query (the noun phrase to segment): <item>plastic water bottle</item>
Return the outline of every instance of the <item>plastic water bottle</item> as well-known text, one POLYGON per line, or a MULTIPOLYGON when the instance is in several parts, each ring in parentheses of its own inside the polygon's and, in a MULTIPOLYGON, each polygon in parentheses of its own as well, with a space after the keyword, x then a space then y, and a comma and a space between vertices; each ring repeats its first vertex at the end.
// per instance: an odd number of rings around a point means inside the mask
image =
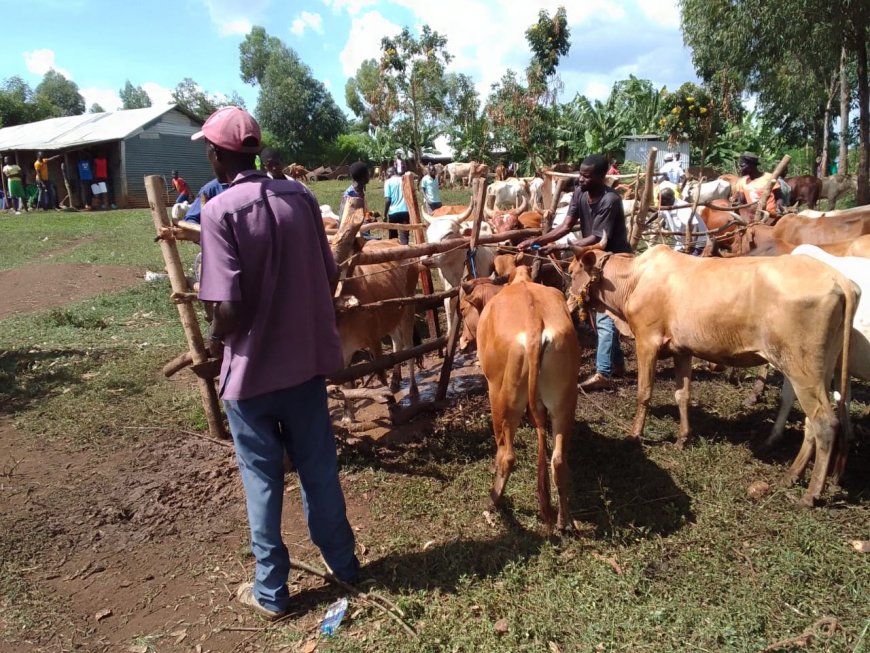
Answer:
POLYGON ((345 614, 348 606, 348 602, 346 598, 342 598, 330 605, 326 614, 321 623, 321 632, 324 636, 329 637, 333 635, 338 629, 345 614))

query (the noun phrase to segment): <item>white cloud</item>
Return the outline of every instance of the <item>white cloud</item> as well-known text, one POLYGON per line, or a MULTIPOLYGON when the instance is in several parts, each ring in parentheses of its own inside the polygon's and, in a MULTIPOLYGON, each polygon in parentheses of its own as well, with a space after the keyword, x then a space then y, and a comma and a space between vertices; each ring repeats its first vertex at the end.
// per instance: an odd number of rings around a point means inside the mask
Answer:
MULTIPOLYGON (((348 77, 354 76, 361 63, 366 59, 379 57, 381 41, 382 37, 393 36, 401 32, 402 27, 386 19, 378 11, 372 11, 352 20, 348 40, 339 56, 343 74, 348 77)), ((336 3, 342 0, 332 0, 336 3)))
POLYGON ((84 97, 86 106, 89 109, 94 103, 98 104, 107 111, 114 111, 121 108, 122 102, 116 90, 95 87, 80 88, 80 94, 84 97))
POLYGON ((297 36, 302 36, 307 27, 320 34, 323 34, 322 16, 318 13, 303 11, 293 22, 290 31, 297 36))
POLYGON ((141 85, 148 95, 151 100, 153 106, 160 106, 174 103, 172 96, 172 89, 164 87, 154 82, 146 82, 141 85))
POLYGON ((323 0, 324 5, 332 8, 334 13, 339 13, 343 8, 350 16, 356 16, 364 9, 371 6, 377 5, 377 0, 323 0))
POLYGON ((245 0, 244 4, 233 0, 201 0, 221 36, 231 36, 248 34, 255 23, 261 23, 272 0, 245 0))
POLYGON ((661 26, 669 28, 680 28, 680 12, 677 0, 643 0, 637 3, 640 9, 647 18, 661 26))
POLYGON ((329 79, 324 79, 323 82, 324 86, 327 90, 331 90, 333 86, 332 81, 329 79))
POLYGON ((57 66, 55 61, 56 57, 55 52, 50 49, 38 49, 31 51, 22 53, 24 58, 26 67, 28 71, 36 75, 43 75, 50 70, 54 70, 68 79, 72 79, 71 73, 67 70, 57 66))

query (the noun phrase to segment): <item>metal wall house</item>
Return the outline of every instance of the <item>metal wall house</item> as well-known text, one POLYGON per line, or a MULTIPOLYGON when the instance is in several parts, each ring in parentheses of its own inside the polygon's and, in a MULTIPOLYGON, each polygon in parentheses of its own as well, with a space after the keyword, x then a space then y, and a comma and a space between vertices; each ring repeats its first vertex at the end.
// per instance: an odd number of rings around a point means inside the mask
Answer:
MULTIPOLYGON (((214 176, 201 142, 190 141, 190 136, 201 128, 201 121, 177 106, 167 105, 160 107, 90 114, 52 119, 0 129, 0 155, 10 155, 24 168, 29 179, 33 179, 33 163, 40 149, 46 156, 63 155, 51 162, 50 173, 61 198, 66 194, 60 164, 63 160, 72 187, 73 205, 82 206, 86 200, 83 183, 78 180, 76 164, 79 158, 91 158, 100 154, 108 158, 110 194, 114 203, 123 208, 148 207, 143 180, 146 175, 165 175, 168 185, 172 169, 177 169, 194 193, 214 176)), ((170 191, 169 200, 175 199, 170 191)))
POLYGON ((656 157, 656 170, 664 164, 664 157, 668 154, 680 153, 682 166, 685 171, 691 165, 690 158, 689 144, 685 142, 678 143, 674 146, 670 146, 667 141, 662 139, 659 135, 651 134, 625 135, 625 160, 645 165, 647 160, 648 153, 651 147, 656 147, 658 151, 656 157))

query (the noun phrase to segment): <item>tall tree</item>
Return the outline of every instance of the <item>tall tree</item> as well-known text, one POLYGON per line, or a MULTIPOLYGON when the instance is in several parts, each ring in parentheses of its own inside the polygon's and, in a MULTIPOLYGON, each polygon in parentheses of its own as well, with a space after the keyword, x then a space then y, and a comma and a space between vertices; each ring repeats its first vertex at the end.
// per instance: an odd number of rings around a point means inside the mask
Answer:
POLYGON ((140 86, 135 86, 127 79, 122 89, 120 89, 119 94, 122 104, 122 109, 126 110, 131 109, 137 109, 151 107, 152 103, 150 98, 146 91, 140 86))
POLYGON ((554 105, 557 94, 561 87, 556 72, 559 61, 570 49, 570 32, 564 7, 559 7, 552 17, 544 10, 539 11, 538 20, 526 31, 525 35, 533 54, 523 81, 513 70, 508 70, 499 82, 493 85, 491 94, 487 101, 486 112, 492 126, 496 143, 502 146, 511 158, 524 158, 528 169, 536 168, 554 157, 556 109, 554 105))
POLYGON ((106 111, 100 104, 95 102, 96 103, 92 103, 92 104, 88 110, 88 113, 102 113, 106 111))
MULTIPOLYGON (((726 70, 742 83, 743 89, 758 93, 760 108, 764 117, 772 122, 792 144, 802 137, 812 137, 820 150, 831 79, 839 64, 841 51, 844 47, 847 57, 859 67, 862 56, 866 62, 866 30, 870 20, 870 7, 865 0, 842 0, 833 3, 822 0, 780 0, 774 13, 763 0, 680 0, 682 28, 686 42, 692 49, 696 70, 705 81, 712 79, 718 71, 726 70)), ((861 155, 858 178, 859 202, 870 200, 868 181, 870 158, 867 140, 858 138, 861 155)), ((858 75, 857 86, 859 93, 859 125, 864 124, 865 135, 870 129, 870 98, 861 99, 861 89, 868 87, 866 66, 858 75)))
POLYGON ((445 93, 444 70, 452 58, 446 49, 446 38, 425 24, 416 38, 406 26, 397 37, 386 37, 381 40, 380 77, 388 93, 394 93, 397 107, 396 125, 401 140, 411 146, 417 161, 421 160, 424 144, 423 133, 432 133, 438 129, 438 124, 445 111, 444 98, 445 93))
POLYGON ((84 98, 80 93, 77 84, 52 69, 45 73, 43 79, 34 91, 34 101, 38 104, 44 104, 53 107, 52 114, 56 116, 71 116, 85 113, 86 106, 84 98))
POLYGON ((276 37, 270 36, 263 27, 254 27, 240 45, 240 68, 242 81, 259 87, 256 114, 263 128, 276 138, 281 148, 294 154, 297 159, 307 164, 316 163, 336 137, 346 130, 347 120, 324 85, 314 77, 310 68, 302 62, 297 53, 276 37))
POLYGON ((345 88, 345 100, 347 105, 356 116, 363 121, 365 128, 371 127, 386 126, 390 124, 398 107, 395 91, 391 86, 387 86, 381 75, 379 63, 374 59, 369 59, 362 62, 355 75, 347 80, 345 88))
POLYGON ((490 131, 486 115, 481 110, 481 104, 478 92, 471 78, 464 74, 450 73, 445 76, 444 117, 444 130, 448 135, 455 154, 458 158, 482 159, 490 148, 490 131))

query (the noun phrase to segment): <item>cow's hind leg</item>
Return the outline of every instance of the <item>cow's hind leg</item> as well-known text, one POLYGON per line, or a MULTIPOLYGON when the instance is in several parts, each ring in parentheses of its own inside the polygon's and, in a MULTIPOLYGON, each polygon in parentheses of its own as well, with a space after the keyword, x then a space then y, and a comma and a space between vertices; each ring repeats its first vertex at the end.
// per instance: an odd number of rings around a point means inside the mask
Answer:
POLYGON ((820 499, 824 489, 832 454, 836 430, 838 426, 836 418, 830 405, 825 387, 803 387, 799 384, 793 384, 798 399, 806 415, 804 443, 786 476, 786 482, 793 483, 798 481, 803 475, 811 459, 815 458, 811 479, 807 490, 800 501, 801 505, 812 506, 820 499))
POLYGON ((786 422, 796 397, 794 389, 787 376, 784 380, 781 395, 779 411, 773 428, 770 435, 762 445, 762 449, 767 450, 772 448, 782 439, 786 422))
POLYGON ((568 529, 571 523, 568 502, 570 475, 567 459, 567 450, 572 434, 574 424, 577 399, 576 392, 572 386, 570 394, 566 394, 560 404, 550 411, 551 415, 554 445, 551 462, 553 477, 556 485, 558 496, 558 510, 557 529, 562 530, 568 529))
POLYGON ((555 522, 555 517, 551 503, 550 482, 548 466, 548 453, 546 428, 547 420, 546 410, 539 398, 529 397, 529 411, 533 424, 536 428, 538 449, 537 460, 537 494, 541 518, 551 531, 555 522))
POLYGON ((679 435, 675 444, 682 449, 691 437, 691 430, 688 417, 688 410, 690 395, 690 388, 692 365, 691 367, 692 357, 690 353, 680 353, 674 355, 674 364, 676 385, 675 398, 678 405, 680 420, 679 435))
POLYGON ((508 480, 515 466, 515 455, 513 445, 513 439, 522 414, 513 408, 501 395, 501 387, 491 384, 489 390, 494 434, 497 445, 495 479, 490 495, 493 506, 498 506, 503 495, 508 480))

